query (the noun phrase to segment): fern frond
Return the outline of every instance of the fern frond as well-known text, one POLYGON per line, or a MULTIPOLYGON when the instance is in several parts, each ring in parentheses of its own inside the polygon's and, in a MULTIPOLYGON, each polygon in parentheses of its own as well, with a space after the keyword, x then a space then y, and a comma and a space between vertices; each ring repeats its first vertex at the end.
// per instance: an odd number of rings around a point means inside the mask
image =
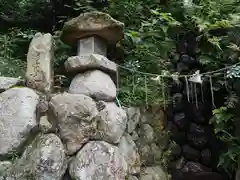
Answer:
POLYGON ((227 108, 234 108, 236 104, 239 100, 239 97, 234 93, 236 92, 230 92, 228 96, 225 98, 226 100, 225 104, 227 108))

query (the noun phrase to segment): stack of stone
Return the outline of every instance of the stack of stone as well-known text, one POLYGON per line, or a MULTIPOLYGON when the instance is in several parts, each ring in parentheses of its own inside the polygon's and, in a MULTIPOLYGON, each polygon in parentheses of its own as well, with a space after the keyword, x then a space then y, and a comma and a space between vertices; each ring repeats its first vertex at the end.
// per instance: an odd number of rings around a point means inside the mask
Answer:
POLYGON ((52 122, 57 120, 56 123, 66 148, 66 153, 71 156, 77 152, 77 155, 69 165, 69 174, 74 179, 84 179, 88 178, 92 179, 96 177, 99 179, 124 179, 127 174, 127 162, 120 152, 121 146, 118 148, 119 143, 124 147, 124 133, 127 123, 127 116, 126 111, 120 108, 115 104, 116 92, 116 86, 114 82, 114 78, 117 70, 116 64, 107 58, 107 45, 117 43, 123 36, 123 32, 124 24, 114 19, 107 14, 100 12, 89 12, 81 15, 65 23, 61 36, 61 40, 66 43, 72 45, 77 45, 78 49, 77 56, 69 57, 65 63, 66 72, 77 74, 71 81, 68 93, 59 94, 53 97, 50 102, 50 106, 53 116, 52 122))
POLYGON ((147 180, 151 179, 166 180, 167 176, 161 166, 161 161, 163 149, 163 137, 160 138, 163 113, 158 107, 150 109, 128 108, 126 111, 115 104, 116 92, 116 86, 113 80, 117 69, 116 64, 106 58, 107 43, 115 44, 123 37, 123 24, 115 20, 107 14, 99 12, 84 13, 78 17, 66 22, 62 32, 61 39, 71 45, 78 44, 78 56, 69 57, 65 64, 67 71, 76 74, 72 81, 68 92, 53 94, 53 70, 52 65, 53 55, 52 51, 53 39, 50 34, 37 33, 31 42, 27 58, 28 66, 26 74, 28 87, 12 87, 19 84, 22 80, 15 78, 0 77, 0 159, 5 161, 0 161, 0 180, 9 179, 25 180, 30 179, 41 180, 45 179, 58 180, 83 179, 112 180, 147 180), (8 160, 14 156, 19 156, 13 163, 8 160), (51 95, 48 100, 46 94, 51 95))

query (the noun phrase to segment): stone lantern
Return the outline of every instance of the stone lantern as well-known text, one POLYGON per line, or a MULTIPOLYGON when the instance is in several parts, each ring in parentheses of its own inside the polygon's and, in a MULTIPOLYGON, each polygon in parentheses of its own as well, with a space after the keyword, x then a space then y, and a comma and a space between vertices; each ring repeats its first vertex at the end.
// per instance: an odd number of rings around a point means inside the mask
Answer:
POLYGON ((107 44, 115 44, 120 41, 123 35, 124 24, 114 19, 109 15, 105 13, 95 11, 82 14, 77 17, 72 19, 65 23, 60 37, 63 42, 70 45, 76 45, 77 43, 78 49, 77 56, 69 57, 65 63, 65 67, 68 72, 74 73, 78 73, 73 79, 70 85, 69 89, 69 93, 76 94, 83 94, 89 96, 98 101, 100 100, 107 101, 114 101, 116 97, 116 87, 111 77, 111 75, 116 73, 117 67, 115 63, 106 58, 107 52, 107 44))

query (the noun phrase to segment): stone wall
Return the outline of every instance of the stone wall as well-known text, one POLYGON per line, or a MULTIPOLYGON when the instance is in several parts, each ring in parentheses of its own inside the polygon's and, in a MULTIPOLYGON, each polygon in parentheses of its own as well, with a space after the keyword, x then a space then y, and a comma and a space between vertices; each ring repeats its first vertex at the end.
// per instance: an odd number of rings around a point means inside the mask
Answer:
MULTIPOLYGON (((175 179, 183 179, 198 178, 198 177, 211 179, 212 178, 217 180, 223 178, 223 172, 219 172, 217 169, 218 159, 220 152, 222 143, 215 137, 212 127, 209 123, 209 121, 212 115, 212 101, 209 90, 207 81, 202 85, 188 81, 188 89, 185 79, 181 79, 179 84, 173 82, 172 88, 170 89, 173 99, 173 103, 168 107, 167 118, 168 129, 171 131, 171 139, 177 144, 173 152, 173 160, 170 164, 170 169, 175 179), (196 176, 192 176, 193 173, 197 174, 196 176), (189 97, 187 91, 187 90, 189 93, 189 97)), ((181 74, 185 74, 196 71, 200 67, 196 59, 196 40, 193 33, 190 32, 180 39, 178 46, 179 54, 179 59, 176 63, 176 70, 181 74)))
POLYGON ((164 155, 163 151, 168 141, 162 131, 164 114, 160 107, 142 108, 119 108, 115 103, 117 89, 115 84, 116 64, 110 60, 106 58, 106 51, 107 43, 116 43, 122 38, 124 25, 106 14, 98 12, 93 12, 81 15, 65 23, 61 37, 64 42, 71 45, 78 44, 78 52, 76 56, 68 58, 65 64, 66 70, 70 73, 76 73, 67 92, 57 93, 53 91, 53 70, 52 66, 53 56, 52 51, 53 39, 50 34, 37 33, 30 44, 27 58, 28 66, 26 73, 26 82, 16 78, 0 77, 0 161, 0 180, 8 179, 29 180, 65 180, 69 179, 88 180, 123 180, 127 179, 138 180, 167 180, 167 174, 162 166, 162 162, 164 155))

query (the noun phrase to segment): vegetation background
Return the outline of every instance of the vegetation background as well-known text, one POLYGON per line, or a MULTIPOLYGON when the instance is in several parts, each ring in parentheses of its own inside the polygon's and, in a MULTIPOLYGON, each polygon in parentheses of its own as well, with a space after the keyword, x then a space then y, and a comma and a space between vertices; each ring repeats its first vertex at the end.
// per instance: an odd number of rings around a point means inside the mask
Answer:
MULTIPOLYGON (((234 0, 132 0, 97 0, 93 1, 87 0, 0 0, 0 75, 13 77, 24 76, 26 65, 26 55, 30 41, 33 36, 37 31, 44 32, 49 32, 53 34, 55 39, 55 55, 54 66, 56 74, 66 75, 63 66, 64 61, 71 55, 74 54, 74 48, 67 46, 60 41, 58 36, 63 24, 66 20, 79 15, 81 13, 93 10, 98 10, 106 12, 120 21, 124 22, 126 26, 124 39, 120 43, 113 47, 109 47, 109 58, 124 66, 133 70, 159 74, 173 74, 176 72, 174 65, 178 59, 179 53, 179 37, 183 34, 189 34, 192 43, 193 56, 198 60, 202 71, 212 71, 239 62, 240 44, 240 31, 239 27, 240 19, 240 0, 234 0)), ((218 164, 230 174, 237 169, 240 152, 240 143, 237 130, 240 115, 237 111, 239 107, 238 100, 240 93, 240 66, 235 66, 228 71, 227 77, 220 76, 213 79, 214 89, 214 93, 220 93, 222 98, 213 111, 213 117, 211 121, 215 129, 216 135, 227 143, 228 150, 224 152, 218 164)), ((168 89, 171 84, 170 79, 162 79, 160 84, 152 81, 151 77, 127 71, 121 70, 120 75, 120 89, 119 96, 120 102, 124 105, 137 105, 145 103, 146 93, 146 89, 145 85, 147 84, 147 96, 149 104, 158 103, 163 103, 171 98, 168 93, 168 89)), ((194 72, 187 72, 190 74, 194 72)))

